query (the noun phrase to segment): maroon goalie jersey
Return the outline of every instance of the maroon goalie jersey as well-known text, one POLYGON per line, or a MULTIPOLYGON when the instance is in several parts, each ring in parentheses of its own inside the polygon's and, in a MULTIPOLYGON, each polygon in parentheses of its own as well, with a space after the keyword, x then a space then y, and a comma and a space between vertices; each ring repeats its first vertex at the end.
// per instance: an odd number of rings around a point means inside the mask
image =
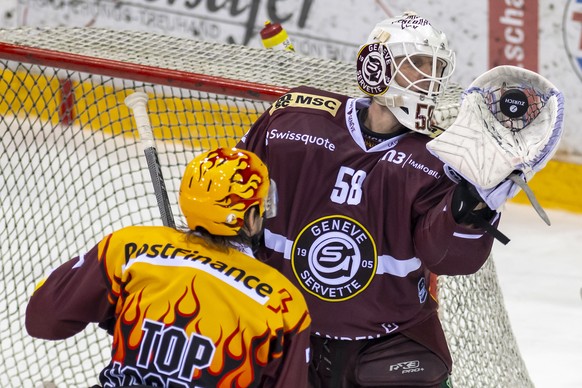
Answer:
POLYGON ((434 319, 437 307, 428 290, 430 271, 439 274, 469 274, 478 270, 487 259, 493 242, 492 237, 483 231, 456 224, 449 209, 455 185, 444 173, 442 163, 427 152, 425 145, 431 138, 412 132, 402 134, 366 150, 356 110, 368 106, 370 99, 355 99, 302 86, 292 90, 277 100, 257 121, 237 146, 257 153, 266 163, 277 185, 279 196, 278 216, 266 222, 265 243, 261 256, 271 265, 279 269, 304 292, 313 321, 312 330, 317 335, 343 339, 374 338, 413 327, 429 318, 434 319))

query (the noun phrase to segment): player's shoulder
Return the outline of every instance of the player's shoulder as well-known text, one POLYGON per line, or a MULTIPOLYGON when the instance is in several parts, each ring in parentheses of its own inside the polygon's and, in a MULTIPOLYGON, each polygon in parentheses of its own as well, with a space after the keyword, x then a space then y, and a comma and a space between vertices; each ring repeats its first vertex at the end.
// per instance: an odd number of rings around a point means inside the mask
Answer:
POLYGON ((431 139, 432 138, 428 136, 411 130, 408 132, 405 133, 407 134, 403 137, 409 141, 410 141, 423 146, 424 147, 431 139))
POLYGON ((396 160, 394 155, 392 156, 391 161, 398 160, 406 160, 406 166, 421 173, 431 173, 428 175, 437 176, 442 175, 444 165, 440 160, 433 155, 427 150, 426 145, 431 139, 430 137, 416 132, 411 131, 399 137, 397 144, 394 148, 394 150, 389 152, 398 154, 399 156, 396 160))
POLYGON ((285 112, 308 113, 324 115, 330 115, 335 118, 350 97, 343 95, 307 86, 300 86, 290 90, 275 101, 269 110, 269 114, 273 115, 285 112))
POLYGON ((348 96, 337 93, 304 85, 300 85, 289 90, 289 93, 307 94, 310 95, 334 98, 342 101, 346 100, 350 97, 348 96))
POLYGON ((180 232, 175 229, 168 227, 160 226, 136 225, 132 225, 123 227, 111 233, 111 234, 115 239, 126 240, 136 240, 149 239, 153 236, 160 237, 167 237, 175 234, 180 232))
POLYGON ((119 229, 114 232, 115 233, 129 234, 136 233, 142 233, 146 234, 151 233, 176 232, 178 230, 164 226, 144 225, 129 225, 131 226, 126 226, 119 229))
MULTIPOLYGON (((258 268, 262 275, 261 279, 270 284, 274 289, 281 290, 286 290, 290 294, 299 298, 303 300, 303 296, 301 292, 285 275, 275 268, 264 262, 254 258, 254 265, 258 268)), ((279 296, 284 297, 284 294, 279 296)))
POLYGON ((418 156, 422 156, 428 159, 432 159, 439 160, 434 158, 431 153, 427 150, 426 145, 431 139, 429 136, 413 131, 409 131, 399 138, 399 143, 410 149, 415 151, 414 153, 418 155, 418 156))

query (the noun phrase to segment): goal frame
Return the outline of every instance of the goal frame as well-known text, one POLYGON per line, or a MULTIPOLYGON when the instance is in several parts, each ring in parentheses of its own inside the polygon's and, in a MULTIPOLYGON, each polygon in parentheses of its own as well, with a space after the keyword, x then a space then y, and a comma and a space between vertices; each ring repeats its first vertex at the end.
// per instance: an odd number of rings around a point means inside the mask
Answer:
POLYGON ((274 101, 290 89, 273 85, 261 84, 195 73, 118 61, 110 59, 104 59, 64 52, 57 52, 35 47, 21 46, 0 41, 0 52, 3 58, 8 60, 58 68, 86 73, 91 73, 147 83, 158 84, 187 89, 195 89, 209 93, 256 99, 270 102, 274 101))

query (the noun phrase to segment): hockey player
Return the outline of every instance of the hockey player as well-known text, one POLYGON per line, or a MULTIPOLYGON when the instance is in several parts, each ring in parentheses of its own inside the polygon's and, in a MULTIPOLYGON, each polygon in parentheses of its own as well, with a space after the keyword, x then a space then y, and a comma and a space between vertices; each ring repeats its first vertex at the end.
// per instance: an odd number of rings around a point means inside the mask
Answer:
POLYGON ((264 159, 277 183, 282 206, 277 217, 267 221, 260 257, 281 271, 303 290, 312 318, 312 361, 310 367, 310 386, 315 387, 449 387, 452 361, 437 313, 437 304, 429 291, 429 274, 461 275, 474 273, 485 263, 491 250, 499 214, 487 206, 471 185, 465 182, 458 184, 449 177, 442 162, 428 151, 426 146, 435 132, 430 123, 431 115, 455 67, 455 57, 444 34, 436 29, 425 19, 412 12, 378 23, 359 52, 357 62, 357 80, 362 90, 373 97, 353 98, 307 87, 298 87, 279 98, 255 123, 237 146, 251 150, 264 159))
POLYGON ((262 231, 263 217, 272 217, 276 209, 276 189, 269 179, 267 168, 257 156, 250 151, 220 148, 195 157, 187 166, 180 186, 179 203, 188 225, 183 231, 167 227, 131 226, 111 233, 90 250, 55 269, 47 278, 39 283, 26 309, 26 328, 31 336, 56 341, 73 336, 93 321, 113 335, 112 360, 99 375, 100 384, 104 387, 147 386, 164 387, 301 387, 307 384, 310 317, 303 297, 297 288, 277 271, 252 257, 251 243, 262 231))

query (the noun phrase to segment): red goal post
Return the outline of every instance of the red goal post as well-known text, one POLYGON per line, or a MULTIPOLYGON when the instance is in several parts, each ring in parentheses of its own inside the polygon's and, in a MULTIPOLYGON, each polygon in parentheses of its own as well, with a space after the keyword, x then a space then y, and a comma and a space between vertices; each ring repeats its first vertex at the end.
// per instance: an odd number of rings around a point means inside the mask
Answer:
MULTIPOLYGON (((294 86, 307 85, 352 96, 360 96, 355 79, 355 66, 341 62, 301 56, 290 52, 257 49, 137 32, 62 27, 58 28, 24 28, 0 30, 0 129, 2 133, 0 196, 3 200, 0 239, 3 263, 0 281, 0 331, 1 341, 0 386, 37 387, 47 381, 60 386, 88 386, 97 383, 97 375, 109 358, 110 339, 100 328, 90 326, 82 333, 66 341, 50 342, 36 340, 27 336, 23 322, 25 307, 35 283, 46 271, 92 246, 104 234, 130 224, 161 224, 141 146, 129 111, 122 101, 132 90, 141 89, 149 94, 148 110, 174 215, 179 215, 176 197, 183 168, 195 153, 218 145, 233 146, 271 102, 294 86)), ((465 277, 442 277, 438 280, 440 311, 455 363, 453 380, 457 387, 532 386, 520 356, 505 309, 491 258, 478 274, 465 277)), ((435 111, 436 122, 446 128, 456 116, 461 88, 453 84, 443 104, 435 111)))

